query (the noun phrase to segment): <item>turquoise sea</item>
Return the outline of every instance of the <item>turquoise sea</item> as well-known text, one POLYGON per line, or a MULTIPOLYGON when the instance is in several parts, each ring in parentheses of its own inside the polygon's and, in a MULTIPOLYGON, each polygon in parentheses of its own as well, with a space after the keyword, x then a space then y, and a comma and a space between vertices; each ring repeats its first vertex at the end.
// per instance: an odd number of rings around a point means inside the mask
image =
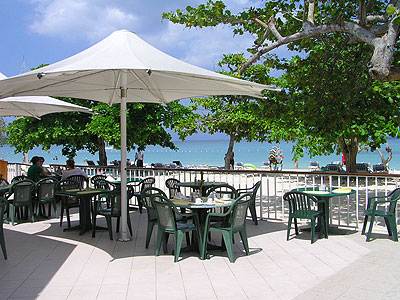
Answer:
MULTIPOLYGON (((157 146, 148 146, 144 152, 144 160, 145 164, 158 163, 170 163, 176 160, 180 161, 184 165, 199 165, 220 166, 224 166, 224 156, 227 150, 228 144, 228 140, 193 140, 189 141, 174 141, 179 150, 175 151, 157 146)), ((284 157, 283 169, 294 169, 295 167, 292 157, 292 143, 286 143, 275 144, 252 142, 242 142, 235 144, 234 148, 235 158, 235 163, 240 162, 253 164, 258 168, 262 166, 264 162, 268 161, 269 150, 274 146, 278 146, 282 149, 284 157)), ((44 151, 40 148, 35 148, 28 153, 30 158, 36 155, 45 157, 45 164, 64 164, 67 158, 62 156, 60 147, 53 146, 50 151, 44 151)), ((311 158, 307 155, 299 160, 299 169, 307 169, 311 161, 318 161, 321 167, 333 161, 341 161, 341 155, 329 155, 331 156, 315 157, 311 158)), ((396 139, 389 139, 388 142, 393 151, 393 157, 388 166, 393 169, 400 170, 400 140, 396 139)), ((23 162, 23 153, 14 153, 14 149, 8 146, 4 146, 0 148, 0 158, 10 162, 23 162)), ((368 162, 372 165, 379 164, 381 160, 378 152, 370 152, 364 151, 358 154, 357 162, 368 162)), ((76 163, 86 165, 84 159, 92 160, 97 162, 98 155, 92 155, 85 151, 80 151, 75 159, 76 163)), ((107 157, 109 162, 116 160, 120 160, 120 151, 111 148, 107 148, 107 157)), ((128 157, 133 161, 135 156, 135 151, 128 153, 128 157)), ((383 145, 382 150, 386 158, 388 155, 384 149, 387 146, 383 145)))

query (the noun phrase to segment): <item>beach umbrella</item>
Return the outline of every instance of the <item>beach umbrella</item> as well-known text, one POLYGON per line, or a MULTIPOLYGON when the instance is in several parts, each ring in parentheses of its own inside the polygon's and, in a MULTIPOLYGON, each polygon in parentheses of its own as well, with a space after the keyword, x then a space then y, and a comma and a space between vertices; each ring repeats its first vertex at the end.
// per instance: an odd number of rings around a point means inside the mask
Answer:
MULTIPOLYGON (((12 96, 36 95, 74 97, 104 102, 110 104, 121 103, 121 161, 126 162, 126 102, 161 103, 167 103, 171 101, 185 98, 214 95, 245 95, 262 98, 262 91, 266 89, 273 90, 279 90, 270 86, 250 82, 216 73, 181 61, 162 52, 141 39, 135 33, 125 30, 114 32, 103 40, 91 47, 71 57, 45 67, 6 79, 0 81, 0 98, 12 96)), ((122 210, 121 233, 121 240, 128 240, 126 221, 127 198, 126 191, 126 163, 121 163, 121 203, 122 210)))
MULTIPOLYGON (((47 96, 26 96, 22 97, 9 97, 0 99, 0 116, 27 116, 34 117, 38 119, 42 116, 48 114, 60 112, 76 112, 93 113, 91 109, 73 104, 63 101, 47 96)), ((8 78, 4 74, 0 73, 0 79, 8 78)))

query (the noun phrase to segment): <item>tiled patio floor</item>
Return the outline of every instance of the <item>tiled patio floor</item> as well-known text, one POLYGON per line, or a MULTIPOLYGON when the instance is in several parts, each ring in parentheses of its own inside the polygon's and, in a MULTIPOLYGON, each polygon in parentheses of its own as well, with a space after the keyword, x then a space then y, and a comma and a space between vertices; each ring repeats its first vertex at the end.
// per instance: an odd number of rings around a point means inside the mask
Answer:
MULTIPOLYGON (((89 232, 80 237, 77 232, 63 232, 56 219, 30 223, 25 223, 14 226, 5 225, 5 234, 9 260, 0 259, 0 299, 109 299, 113 300, 124 299, 197 299, 201 300, 218 299, 400 299, 400 246, 388 237, 383 228, 378 228, 373 241, 366 243, 360 232, 350 231, 348 235, 334 236, 320 240, 311 246, 309 233, 303 233, 290 241, 286 241, 286 223, 273 221, 261 221, 257 227, 248 220, 248 230, 251 255, 244 257, 238 235, 235 250, 236 263, 231 264, 225 252, 216 251, 210 260, 201 261, 195 253, 185 253, 179 263, 174 263, 171 253, 155 257, 155 238, 147 250, 144 246, 147 216, 135 212, 130 215, 135 232, 131 242, 110 241, 107 232, 98 232, 94 239, 89 232)), ((169 252, 173 247, 173 238, 169 243, 169 252)), ((103 220, 99 220, 100 225, 105 225, 103 220)))

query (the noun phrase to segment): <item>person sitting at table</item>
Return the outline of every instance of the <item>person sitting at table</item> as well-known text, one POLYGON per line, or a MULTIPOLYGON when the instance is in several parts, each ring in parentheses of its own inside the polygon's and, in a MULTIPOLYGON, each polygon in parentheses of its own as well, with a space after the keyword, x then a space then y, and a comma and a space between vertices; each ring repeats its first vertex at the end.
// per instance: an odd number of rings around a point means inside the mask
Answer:
POLYGON ((46 177, 51 175, 51 173, 46 169, 48 168, 43 167, 44 159, 43 157, 35 156, 30 160, 32 164, 29 168, 27 172, 27 178, 33 180, 31 181, 38 182, 41 178, 42 177, 46 177))
POLYGON ((81 169, 77 167, 75 167, 75 161, 72 159, 68 159, 66 162, 66 170, 63 171, 61 180, 62 179, 63 180, 70 176, 77 175, 81 175, 85 177, 88 181, 89 176, 81 169))

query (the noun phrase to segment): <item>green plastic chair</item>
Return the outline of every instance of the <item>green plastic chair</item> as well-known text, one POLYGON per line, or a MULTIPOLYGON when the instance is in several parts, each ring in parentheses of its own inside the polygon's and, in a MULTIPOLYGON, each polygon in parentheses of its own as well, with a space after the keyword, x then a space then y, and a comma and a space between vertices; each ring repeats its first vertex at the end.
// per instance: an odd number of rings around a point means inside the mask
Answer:
MULTIPOLYGON (((113 240, 112 221, 113 217, 117 218, 116 232, 119 232, 119 226, 121 214, 121 189, 118 188, 110 192, 108 198, 106 205, 94 205, 92 225, 92 237, 95 237, 96 225, 96 216, 101 215, 105 217, 109 234, 110 240, 113 240)), ((132 230, 130 217, 128 207, 127 208, 127 223, 131 236, 133 234, 132 230)), ((100 202, 103 203, 105 202, 100 202)))
POLYGON ((253 187, 249 188, 237 189, 238 195, 242 195, 241 194, 250 192, 252 195, 249 206, 249 208, 253 222, 256 224, 254 225, 258 225, 258 222, 256 210, 256 199, 257 193, 261 185, 261 181, 258 181, 253 187))
POLYGON ((232 264, 234 262, 233 249, 233 245, 234 241, 233 237, 235 233, 239 233, 245 250, 246 255, 249 255, 249 250, 247 237, 246 222, 247 210, 251 199, 251 195, 249 192, 238 197, 226 212, 222 213, 209 213, 206 218, 205 229, 203 239, 203 245, 202 247, 203 251, 201 256, 203 260, 207 256, 207 240, 206 238, 209 232, 217 232, 222 234, 222 245, 225 245, 227 250, 229 259, 232 264), (217 217, 223 221, 212 223, 212 219, 217 217))
POLYGON ((10 189, 10 192, 7 197, 13 196, 13 198, 8 200, 12 224, 14 227, 15 210, 19 208, 25 208, 23 207, 29 208, 31 215, 31 219, 33 223, 34 221, 33 198, 33 193, 35 189, 35 184, 32 180, 26 179, 24 180, 18 181, 13 184, 10 189))
MULTIPOLYGON (((142 209, 143 205, 141 197, 141 192, 145 189, 149 187, 152 187, 155 182, 155 178, 153 177, 147 177, 143 179, 138 183, 130 182, 127 185, 135 190, 130 198, 127 199, 131 199, 132 197, 136 197, 140 214, 142 213, 142 209), (139 190, 138 192, 136 189, 137 187, 139 190)), ((136 209, 134 207, 130 205, 130 207, 129 205, 130 210, 136 209)))
POLYGON ((3 197, 0 197, 0 243, 2 250, 4 258, 5 259, 7 259, 7 255, 5 242, 4 235, 3 225, 4 219, 4 214, 8 204, 7 200, 3 197))
POLYGON ((202 238, 200 232, 199 219, 196 213, 181 213, 175 205, 166 197, 159 194, 155 194, 150 197, 152 204, 156 211, 157 215, 158 233, 157 237, 156 256, 159 256, 161 245, 164 240, 165 247, 167 240, 167 234, 175 234, 175 251, 174 262, 177 262, 180 254, 183 237, 186 232, 196 231, 199 243, 199 252, 202 253, 201 246, 202 248, 202 238), (185 223, 177 220, 176 216, 187 217, 193 217, 193 223, 185 223))
POLYGON ((321 219, 321 225, 323 228, 324 234, 326 238, 328 237, 327 233, 327 229, 325 225, 325 216, 323 211, 315 210, 313 209, 318 202, 317 198, 311 195, 302 192, 292 191, 284 194, 283 199, 288 202, 289 206, 289 216, 287 234, 287 240, 289 240, 291 226, 293 219, 295 226, 295 232, 297 236, 299 233, 297 223, 297 219, 309 219, 311 222, 311 243, 315 243, 315 234, 316 220, 319 216, 321 219))
POLYGON ((167 199, 167 195, 160 189, 153 187, 149 187, 144 189, 141 193, 141 197, 142 201, 143 204, 146 209, 147 215, 147 227, 146 240, 145 247, 148 248, 153 230, 155 224, 157 224, 157 213, 151 201, 151 196, 155 194, 157 194, 161 195, 167 199))
POLYGON ((212 192, 215 192, 217 197, 220 198, 221 198, 225 195, 230 195, 228 196, 232 199, 236 199, 238 195, 237 190, 232 186, 228 184, 217 184, 219 185, 211 186, 211 187, 207 189, 206 194, 207 198, 212 192))
POLYGON ((55 193, 58 181, 57 179, 52 177, 47 177, 49 178, 44 178, 39 181, 36 183, 37 195, 37 208, 36 215, 39 216, 40 210, 40 206, 43 205, 48 204, 48 216, 50 219, 51 215, 51 206, 53 206, 53 208, 56 218, 58 218, 57 208, 56 201, 55 193))
POLYGON ((367 207, 364 212, 365 214, 364 222, 361 234, 365 234, 365 231, 368 220, 368 217, 371 217, 369 229, 367 234, 366 241, 369 242, 374 222, 376 217, 383 217, 386 225, 389 236, 393 236, 394 241, 398 241, 398 236, 396 220, 396 210, 397 202, 400 197, 400 188, 393 190, 389 195, 385 196, 379 196, 369 197, 368 200, 367 207), (379 205, 387 205, 387 210, 383 209, 378 209, 379 205), (374 200, 376 199, 388 199, 386 200, 374 200))
MULTIPOLYGON (((61 202, 60 215, 60 226, 61 228, 63 221, 64 211, 64 209, 66 214, 67 220, 67 226, 69 230, 71 227, 70 216, 69 212, 70 208, 73 208, 80 207, 80 204, 78 198, 74 197, 66 196, 58 196, 61 202)), ((57 191, 63 191, 67 190, 80 189, 81 187, 79 182, 75 180, 71 179, 65 179, 58 182, 56 188, 57 191)))
POLYGON ((180 187, 176 184, 180 183, 180 181, 174 178, 170 178, 165 181, 165 186, 168 188, 169 192, 169 199, 173 199, 180 191, 180 187))

